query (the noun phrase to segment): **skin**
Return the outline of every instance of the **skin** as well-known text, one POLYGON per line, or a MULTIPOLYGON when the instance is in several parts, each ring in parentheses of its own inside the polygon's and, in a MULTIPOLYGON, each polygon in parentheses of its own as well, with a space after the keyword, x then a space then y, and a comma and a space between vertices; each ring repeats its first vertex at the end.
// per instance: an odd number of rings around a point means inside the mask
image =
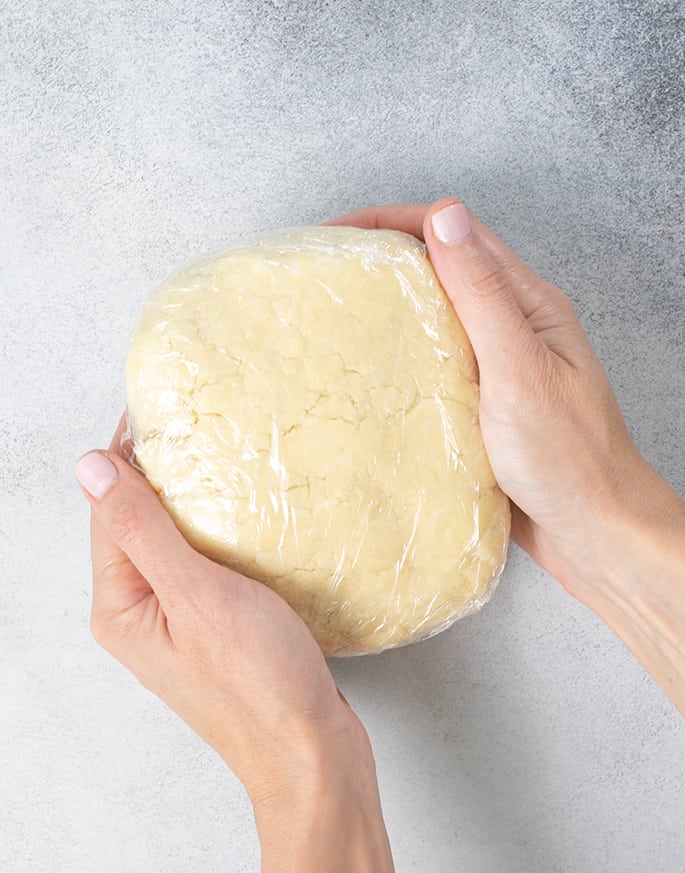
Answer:
MULTIPOLYGON (((95 497, 81 485, 92 510, 93 601, 91 622, 94 638, 209 743, 244 784, 253 804, 262 850, 262 871, 363 871, 383 873, 394 870, 379 800, 373 755, 365 728, 337 690, 324 658, 305 625, 284 601, 264 586, 197 554, 183 539, 145 479, 127 463, 130 447, 121 445, 122 423, 108 452, 97 453, 112 465, 112 479, 105 493, 95 497)), ((425 240, 432 263, 473 344, 480 371, 481 390, 480 423, 494 473, 513 504, 513 538, 572 595, 596 612, 620 637, 685 715, 685 502, 646 464, 630 437, 613 392, 566 295, 531 271, 491 231, 459 207, 467 232, 454 246, 441 242, 433 232, 432 215, 459 202, 450 197, 435 204, 380 207, 354 212, 330 223, 403 230, 425 240)))
POLYGON ((129 447, 120 445, 125 423, 123 417, 108 453, 98 453, 111 463, 115 479, 99 500, 83 489, 92 507, 91 528, 93 583, 91 629, 95 639, 212 746, 243 783, 252 802, 262 849, 262 870, 267 871, 392 871, 390 852, 381 813, 373 757, 366 730, 338 691, 321 652, 304 622, 280 597, 261 584, 213 562, 193 550, 181 536, 148 483, 128 462, 129 447))

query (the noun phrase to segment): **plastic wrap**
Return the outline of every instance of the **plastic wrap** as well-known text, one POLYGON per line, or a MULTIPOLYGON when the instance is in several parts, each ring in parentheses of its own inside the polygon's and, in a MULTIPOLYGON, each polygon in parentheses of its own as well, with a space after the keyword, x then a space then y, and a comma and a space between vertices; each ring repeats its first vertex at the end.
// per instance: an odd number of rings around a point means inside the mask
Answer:
POLYGON ((327 656, 376 652, 430 636, 480 608, 490 598, 505 562, 510 524, 509 502, 496 485, 479 430, 477 368, 469 342, 432 269, 423 244, 404 233, 339 227, 309 227, 283 230, 256 237, 195 263, 162 285, 147 301, 130 346, 127 364, 128 412, 136 459, 188 541, 206 555, 268 585, 284 597, 306 622, 327 656))

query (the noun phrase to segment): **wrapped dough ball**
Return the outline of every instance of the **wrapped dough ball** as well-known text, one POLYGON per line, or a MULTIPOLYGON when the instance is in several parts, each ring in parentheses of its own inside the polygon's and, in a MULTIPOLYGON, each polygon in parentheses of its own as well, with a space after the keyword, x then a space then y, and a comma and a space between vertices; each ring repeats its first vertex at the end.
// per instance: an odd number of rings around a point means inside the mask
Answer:
POLYGON ((423 244, 405 233, 340 227, 286 229, 255 238, 195 264, 162 285, 147 302, 130 346, 127 364, 128 413, 137 461, 186 538, 200 552, 272 587, 302 616, 327 656, 376 652, 427 637, 480 608, 490 597, 505 562, 510 523, 509 504, 493 478, 479 430, 477 370, 471 346, 432 269, 423 244))

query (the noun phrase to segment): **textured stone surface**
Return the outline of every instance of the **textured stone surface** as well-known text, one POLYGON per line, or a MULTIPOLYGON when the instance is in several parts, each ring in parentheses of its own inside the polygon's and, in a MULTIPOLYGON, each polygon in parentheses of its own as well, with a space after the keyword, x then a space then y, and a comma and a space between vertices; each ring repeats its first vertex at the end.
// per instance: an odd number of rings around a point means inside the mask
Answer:
MULTIPOLYGON (((312 223, 362 205, 459 195, 524 257, 570 293, 612 380, 635 438, 650 461, 682 493, 685 375, 683 121, 683 9, 676 2, 358 2, 111 2, 10 0, 0 5, 0 360, 3 371, 0 488, 0 697, 0 867, 13 873, 257 870, 258 850, 249 804, 237 782, 191 733, 89 640, 89 581, 86 507, 73 481, 73 462, 83 450, 107 443, 123 404, 123 363, 128 336, 149 289, 181 263, 236 236, 275 226, 312 223)), ((685 724, 612 634, 515 550, 496 598, 487 609, 432 641, 377 657, 334 665, 336 678, 370 730, 377 756, 385 812, 399 870, 552 873, 677 871, 682 868, 685 770, 685 724)))

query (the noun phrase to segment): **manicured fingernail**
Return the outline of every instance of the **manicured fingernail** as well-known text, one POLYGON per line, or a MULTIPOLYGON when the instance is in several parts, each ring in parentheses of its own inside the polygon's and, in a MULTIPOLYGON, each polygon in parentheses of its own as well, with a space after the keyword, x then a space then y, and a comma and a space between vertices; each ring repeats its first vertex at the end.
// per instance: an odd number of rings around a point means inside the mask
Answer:
POLYGON ((432 216, 432 228, 437 238, 443 243, 452 246, 465 240, 471 236, 471 226, 467 210, 462 203, 456 203, 443 208, 432 216))
POLYGON ((113 463, 105 456, 97 452, 89 452, 78 460, 75 470, 76 477, 81 486, 96 500, 100 500, 117 480, 118 472, 113 463))

